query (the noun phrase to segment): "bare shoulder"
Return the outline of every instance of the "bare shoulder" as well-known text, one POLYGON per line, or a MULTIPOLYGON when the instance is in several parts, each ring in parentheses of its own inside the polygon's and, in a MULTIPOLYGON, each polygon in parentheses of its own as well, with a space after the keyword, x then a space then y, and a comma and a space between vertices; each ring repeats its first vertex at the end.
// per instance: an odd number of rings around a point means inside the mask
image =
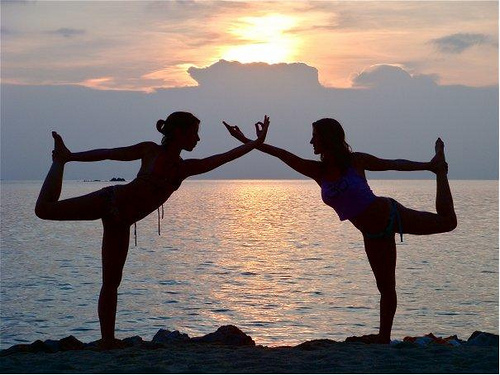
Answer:
POLYGON ((161 146, 151 141, 146 141, 137 144, 134 146, 140 156, 141 159, 145 160, 154 159, 161 151, 161 146))
POLYGON ((352 164, 354 167, 361 167, 365 165, 366 163, 372 156, 366 153, 360 152, 354 152, 351 154, 351 158, 352 164))
POLYGON ((161 148, 161 146, 156 143, 152 141, 147 141, 139 143, 139 145, 146 149, 156 150, 161 148))
POLYGON ((372 170, 371 165, 376 158, 372 155, 366 153, 360 152, 354 152, 352 155, 352 167, 361 175, 366 178, 365 173, 366 170, 372 170))
POLYGON ((161 146, 154 142, 150 141, 144 141, 146 142, 142 142, 137 145, 138 146, 147 154, 156 153, 160 151, 161 151, 161 146))

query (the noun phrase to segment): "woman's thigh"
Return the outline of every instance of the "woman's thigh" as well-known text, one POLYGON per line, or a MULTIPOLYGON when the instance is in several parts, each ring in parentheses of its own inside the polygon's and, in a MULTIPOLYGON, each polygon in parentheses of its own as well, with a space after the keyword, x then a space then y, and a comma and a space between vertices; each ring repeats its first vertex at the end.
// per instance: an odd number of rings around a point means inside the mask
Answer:
POLYGON ((397 257, 395 240, 393 236, 385 238, 371 239, 364 237, 365 250, 371 267, 375 277, 379 291, 395 289, 396 282, 395 277, 396 261, 397 257))
POLYGON ((128 252, 130 236, 130 225, 111 219, 103 219, 103 229, 102 254, 103 276, 103 283, 107 286, 114 288, 118 287, 121 281, 123 268, 125 263, 128 252))
MULTIPOLYGON (((446 223, 443 217, 439 216, 438 214, 425 211, 420 211, 407 208, 396 201, 398 211, 400 218, 403 233, 418 235, 426 235, 440 233, 447 231, 446 228, 446 223)), ((395 224, 395 231, 399 230, 397 221, 395 224)))
POLYGON ((94 220, 102 218, 106 213, 106 209, 108 202, 101 190, 85 195, 48 203, 42 203, 43 207, 43 218, 51 220, 94 220))

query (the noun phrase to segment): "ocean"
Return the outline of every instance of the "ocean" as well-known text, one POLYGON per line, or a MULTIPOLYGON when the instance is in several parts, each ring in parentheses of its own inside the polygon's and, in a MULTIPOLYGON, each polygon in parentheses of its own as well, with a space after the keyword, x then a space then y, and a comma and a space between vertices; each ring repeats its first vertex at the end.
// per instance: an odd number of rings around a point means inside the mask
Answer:
MULTIPOLYGON (((236 325, 261 345, 293 345, 312 339, 344 340, 348 336, 376 333, 379 319, 377 288, 365 254, 361 234, 348 222, 340 222, 334 211, 322 203, 318 186, 313 181, 293 180, 187 180, 165 205, 159 236, 156 211, 137 224, 138 244, 134 246, 133 234, 119 295, 116 332, 118 339, 138 335, 149 341, 159 329, 178 330, 192 337, 201 336, 228 324, 236 325)), ((1 339, 0 348, 4 349, 15 344, 73 336, 86 343, 100 338, 97 305, 101 276, 100 252, 102 229, 100 221, 82 222, 42 221, 34 215, 34 206, 42 181, 1 181, 1 339)), ((440 336, 456 335, 466 340, 476 329, 498 334, 499 278, 498 181, 452 181, 452 186, 459 226, 453 232, 428 236, 406 235, 402 244, 397 237, 398 258, 397 271, 398 310, 394 322, 392 339, 431 333, 440 336)), ((435 211, 435 182, 431 180, 370 180, 371 187, 377 195, 388 196, 413 209, 435 211)), ((113 183, 64 181, 62 198, 84 194, 113 183)))

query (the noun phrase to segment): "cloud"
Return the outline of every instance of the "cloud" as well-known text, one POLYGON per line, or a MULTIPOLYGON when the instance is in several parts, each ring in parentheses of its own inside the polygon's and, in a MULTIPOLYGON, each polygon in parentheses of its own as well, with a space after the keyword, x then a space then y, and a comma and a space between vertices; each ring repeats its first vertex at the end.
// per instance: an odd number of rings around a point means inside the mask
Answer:
POLYGON ((85 34, 85 30, 80 29, 66 28, 59 28, 59 29, 51 31, 48 33, 53 34, 60 35, 66 38, 70 38, 78 35, 82 35, 85 34))
POLYGON ((2 0, 2 5, 17 5, 32 4, 36 4, 38 0, 2 0))
POLYGON ((252 4, 247 2, 229 1, 154 1, 152 2, 144 2, 144 11, 153 19, 157 19, 165 21, 165 14, 168 14, 168 18, 169 22, 193 20, 198 22, 200 18, 204 20, 204 26, 212 19, 216 18, 226 13, 231 14, 242 11, 246 9, 251 8, 252 4))
MULTIPOLYGON (((383 158, 405 158, 424 161, 431 159, 434 140, 439 136, 446 141, 451 178, 498 178, 498 87, 477 88, 461 86, 445 86, 434 84, 432 77, 413 75, 400 65, 380 65, 369 67, 356 77, 358 84, 374 84, 369 88, 340 89, 321 87, 317 80, 317 69, 303 64, 244 64, 220 61, 206 68, 191 68, 190 73, 200 82, 200 86, 158 90, 149 94, 112 89, 116 87, 118 77, 104 74, 96 74, 90 79, 83 79, 79 86, 23 86, 2 84, 2 150, 1 165, 2 179, 41 179, 50 162, 51 130, 58 130, 67 138, 69 146, 76 150, 122 146, 146 140, 159 140, 155 126, 156 120, 176 110, 185 110, 195 113, 202 121, 200 145, 188 157, 205 157, 235 147, 240 144, 229 136, 221 121, 237 124, 250 137, 255 136, 253 124, 265 114, 269 114, 273 125, 267 140, 302 157, 314 158, 309 142, 312 122, 323 117, 335 117, 345 126, 349 144, 357 151, 365 151, 383 158)), ((298 174, 287 168, 278 160, 258 152, 254 152, 201 178, 298 178, 298 174)), ((138 164, 109 162, 103 163, 81 163, 72 167, 65 176, 70 179, 107 178, 118 174, 128 179, 135 175, 138 164)), ((160 70, 146 75, 153 80, 163 80, 165 72, 160 70)), ((386 172, 375 176, 385 177, 408 178, 399 173, 386 172)), ((432 174, 421 172, 407 177, 432 178, 432 174)), ((131 88, 138 82, 130 82, 131 88)))
POLYGON ((352 78, 352 83, 355 88, 393 87, 412 87, 416 85, 436 85, 436 81, 438 80, 438 76, 434 75, 412 75, 399 64, 376 64, 365 69, 360 73, 356 75, 352 78))
POLYGON ((85 80, 79 84, 82 85, 82 86, 99 90, 106 90, 111 89, 111 87, 114 82, 114 78, 112 77, 101 77, 99 78, 93 78, 85 80))
POLYGON ((277 64, 257 63, 244 64, 234 61, 221 60, 216 63, 204 68, 191 67, 187 71, 193 79, 196 80, 201 87, 222 88, 226 87, 230 82, 232 86, 242 87, 251 89, 260 87, 264 89, 291 89, 300 87, 302 89, 316 89, 321 87, 318 78, 318 71, 317 69, 302 63, 294 63, 290 64, 282 63, 277 64))
POLYGON ((458 33, 431 40, 431 43, 435 45, 440 52, 445 53, 455 54, 459 54, 472 47, 476 45, 494 45, 491 37, 487 35, 483 34, 462 33, 458 33))

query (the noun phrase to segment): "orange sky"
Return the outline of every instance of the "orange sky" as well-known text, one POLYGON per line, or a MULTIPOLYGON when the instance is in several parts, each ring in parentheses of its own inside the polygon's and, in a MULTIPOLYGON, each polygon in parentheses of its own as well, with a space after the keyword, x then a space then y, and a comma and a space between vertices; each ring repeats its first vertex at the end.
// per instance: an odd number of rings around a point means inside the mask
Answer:
POLYGON ((161 1, 156 2, 36 2, 2 3, 2 82, 22 84, 78 84, 94 88, 107 89, 152 91, 156 88, 197 85, 187 72, 188 67, 207 67, 221 59, 249 62, 303 62, 318 69, 320 81, 324 86, 344 88, 351 86, 353 76, 376 64, 397 64, 412 74, 437 75, 439 84, 454 84, 481 86, 498 84, 498 2, 346 2, 268 2, 220 1, 181 2, 161 1))

